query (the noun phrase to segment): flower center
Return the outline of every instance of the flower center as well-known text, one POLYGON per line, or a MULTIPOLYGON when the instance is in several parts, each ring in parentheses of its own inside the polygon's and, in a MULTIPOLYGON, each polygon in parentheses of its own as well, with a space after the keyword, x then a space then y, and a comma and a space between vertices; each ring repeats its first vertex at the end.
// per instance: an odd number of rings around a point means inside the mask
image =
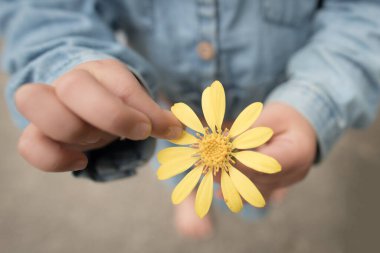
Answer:
POLYGON ((232 144, 229 137, 228 133, 228 129, 226 129, 222 132, 210 132, 206 127, 206 132, 204 136, 200 137, 200 139, 198 144, 200 159, 199 163, 204 165, 204 172, 206 172, 210 169, 212 169, 215 175, 219 170, 221 168, 228 170, 228 163, 233 162, 231 157, 232 149, 232 144))

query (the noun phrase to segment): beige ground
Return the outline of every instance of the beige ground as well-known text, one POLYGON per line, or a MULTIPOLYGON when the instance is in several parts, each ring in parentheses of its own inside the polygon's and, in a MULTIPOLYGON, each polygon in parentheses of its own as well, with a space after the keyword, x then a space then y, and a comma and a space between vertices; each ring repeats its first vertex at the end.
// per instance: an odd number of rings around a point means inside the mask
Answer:
MULTIPOLYGON (((85 180, 74 179, 70 174, 45 174, 30 167, 18 156, 15 148, 19 131, 11 124, 4 100, 0 99, 0 253, 26 252, 30 253, 59 252, 81 253, 128 252, 156 253, 187 252, 209 253, 216 252, 275 252, 288 253, 306 252, 310 253, 333 252, 380 252, 380 248, 378 244, 380 219, 378 215, 380 210, 379 196, 380 166, 380 120, 367 131, 348 133, 323 165, 313 169, 309 177, 303 182, 292 189, 285 203, 275 208, 267 218, 257 223, 246 223, 233 215, 214 209, 216 227, 216 234, 210 240, 199 242, 184 239, 177 236, 172 225, 172 212, 169 193, 161 183, 156 180, 151 170, 146 168, 142 169, 137 177, 106 184, 98 184, 85 180)), ((6 84, 2 77, 1 88, 6 84)))

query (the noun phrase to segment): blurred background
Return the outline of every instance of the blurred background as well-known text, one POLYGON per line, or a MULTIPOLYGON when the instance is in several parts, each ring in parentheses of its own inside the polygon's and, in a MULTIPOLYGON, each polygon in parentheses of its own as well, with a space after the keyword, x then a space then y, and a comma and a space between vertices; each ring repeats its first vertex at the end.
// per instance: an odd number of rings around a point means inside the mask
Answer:
MULTIPOLYGON (((255 223, 249 223, 230 213, 214 208, 215 233, 211 239, 200 241, 195 241, 178 237, 172 223, 173 216, 169 190, 156 179, 150 168, 142 168, 136 177, 104 184, 74 178, 69 174, 50 174, 41 172, 27 165, 17 153, 16 148, 19 130, 12 124, 3 97, 0 101, 0 253, 26 252, 30 253, 57 252, 142 252, 146 253, 175 252, 208 252, 265 252, 269 253, 326 252, 380 252, 379 237, 380 217, 380 186, 380 122, 379 118, 369 129, 358 131, 351 131, 346 134, 323 164, 312 169, 310 175, 302 182, 291 189, 284 203, 275 206, 268 217, 255 223)), ((6 75, 0 74, 0 83, 3 91, 6 83, 6 75)))

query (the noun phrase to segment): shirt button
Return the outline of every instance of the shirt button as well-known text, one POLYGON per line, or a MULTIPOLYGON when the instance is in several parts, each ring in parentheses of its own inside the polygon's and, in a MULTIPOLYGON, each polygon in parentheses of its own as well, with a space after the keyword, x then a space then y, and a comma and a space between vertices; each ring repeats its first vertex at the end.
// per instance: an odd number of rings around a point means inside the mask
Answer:
POLYGON ((210 60, 214 57, 215 53, 213 45, 210 42, 204 41, 200 42, 199 42, 197 46, 197 52, 201 59, 206 60, 210 60))

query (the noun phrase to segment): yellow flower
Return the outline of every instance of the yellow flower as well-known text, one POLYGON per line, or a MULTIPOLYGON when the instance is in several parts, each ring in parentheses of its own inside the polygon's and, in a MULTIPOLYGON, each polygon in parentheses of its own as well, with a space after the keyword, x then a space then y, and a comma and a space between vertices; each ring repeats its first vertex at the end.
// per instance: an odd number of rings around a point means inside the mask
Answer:
POLYGON ((158 179, 163 180, 170 178, 192 168, 176 187, 172 193, 172 204, 180 204, 191 192, 204 174, 196 195, 195 208, 197 215, 202 218, 208 213, 213 197, 213 186, 214 176, 221 172, 221 187, 224 199, 231 212, 239 212, 243 206, 242 198, 250 204, 256 207, 265 207, 265 201, 262 195, 255 185, 241 172, 233 166, 237 160, 248 167, 257 171, 270 174, 281 171, 281 165, 271 157, 248 149, 256 148, 268 141, 274 133, 270 128, 262 127, 250 128, 262 111, 262 104, 258 102, 253 103, 245 108, 236 119, 230 129, 222 129, 222 125, 226 106, 226 102, 224 89, 220 81, 216 81, 202 92, 202 110, 208 127, 204 127, 200 120, 189 106, 183 103, 177 103, 170 108, 173 113, 185 126, 196 131, 196 137, 184 131, 179 139, 171 140, 172 143, 183 146, 166 148, 160 151, 157 156, 160 166, 157 172, 158 179))

